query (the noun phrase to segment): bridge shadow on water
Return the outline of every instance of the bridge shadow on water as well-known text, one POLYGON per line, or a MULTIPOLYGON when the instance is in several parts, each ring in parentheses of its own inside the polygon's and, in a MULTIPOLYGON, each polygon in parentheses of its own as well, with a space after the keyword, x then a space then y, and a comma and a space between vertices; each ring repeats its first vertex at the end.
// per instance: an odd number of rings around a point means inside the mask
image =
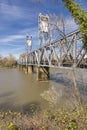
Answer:
MULTIPOLYGON (((65 94, 66 92, 66 95, 70 93, 73 94, 71 93, 75 92, 75 90, 73 81, 72 77, 73 78, 69 72, 69 74, 67 73, 66 72, 64 76, 64 73, 60 72, 62 73, 59 72, 58 74, 58 72, 54 74, 51 74, 51 81, 57 84, 58 88, 60 85, 60 88, 62 88, 64 92, 65 94)), ((87 82, 83 80, 81 80, 76 77, 76 82, 79 89, 79 90, 82 100, 83 103, 87 103, 87 82)))
POLYGON ((63 76, 63 73, 58 73, 54 74, 51 74, 50 79, 55 82, 62 85, 67 87, 68 86, 72 85, 72 80, 69 79, 63 76))

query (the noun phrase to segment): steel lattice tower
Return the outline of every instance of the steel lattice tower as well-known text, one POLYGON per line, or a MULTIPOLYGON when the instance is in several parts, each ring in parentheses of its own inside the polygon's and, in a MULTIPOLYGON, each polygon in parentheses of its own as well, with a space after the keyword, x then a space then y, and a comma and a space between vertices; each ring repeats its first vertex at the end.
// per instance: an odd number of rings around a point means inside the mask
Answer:
POLYGON ((51 41, 51 37, 50 24, 49 16, 47 15, 45 16, 40 13, 38 19, 38 33, 39 43, 40 47, 44 46, 45 45, 51 41))

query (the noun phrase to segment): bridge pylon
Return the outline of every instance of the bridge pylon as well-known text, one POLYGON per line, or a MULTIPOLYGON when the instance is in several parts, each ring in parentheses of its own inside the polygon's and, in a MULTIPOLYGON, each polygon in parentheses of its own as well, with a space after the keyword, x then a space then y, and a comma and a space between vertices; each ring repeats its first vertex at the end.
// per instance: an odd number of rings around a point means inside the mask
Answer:
POLYGON ((37 71, 38 76, 37 77, 39 81, 46 81, 50 79, 50 74, 49 67, 44 66, 46 67, 38 66, 37 71))
POLYGON ((38 19, 38 33, 39 43, 40 47, 42 47, 48 43, 49 43, 49 42, 51 39, 51 35, 50 24, 50 20, 48 15, 42 15, 40 12, 38 19))

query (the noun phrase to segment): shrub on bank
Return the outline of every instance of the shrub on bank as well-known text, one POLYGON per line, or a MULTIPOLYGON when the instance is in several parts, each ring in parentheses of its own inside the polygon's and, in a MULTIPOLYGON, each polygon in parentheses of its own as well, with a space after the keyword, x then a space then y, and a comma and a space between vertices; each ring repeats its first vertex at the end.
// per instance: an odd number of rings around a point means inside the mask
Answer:
POLYGON ((15 125, 11 122, 7 127, 7 129, 5 130, 22 130, 17 126, 15 125))
POLYGON ((9 56, 5 57, 0 56, 0 67, 3 67, 12 68, 17 66, 17 62, 15 58, 12 54, 9 54, 9 56))
POLYGON ((83 107, 82 109, 82 107, 77 110, 78 109, 68 110, 46 110, 46 111, 34 114, 31 117, 29 114, 25 114, 14 112, 8 111, 10 112, 1 112, 0 115, 0 130, 87 130, 87 106, 83 107))

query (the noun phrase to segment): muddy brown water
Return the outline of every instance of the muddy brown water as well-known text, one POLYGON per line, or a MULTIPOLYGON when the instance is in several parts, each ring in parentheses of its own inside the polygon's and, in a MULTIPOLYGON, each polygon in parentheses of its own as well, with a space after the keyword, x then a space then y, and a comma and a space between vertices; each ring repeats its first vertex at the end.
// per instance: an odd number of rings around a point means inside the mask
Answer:
MULTIPOLYGON (((37 81, 37 73, 29 74, 28 75, 23 72, 18 70, 19 69, 1 69, 0 72, 0 109, 3 110, 14 110, 29 111, 43 109, 47 108, 51 105, 55 106, 56 103, 58 106, 59 107, 68 106, 72 106, 73 103, 75 106, 76 101, 75 92, 73 85, 72 76, 71 71, 67 70, 51 69, 50 80, 46 82, 41 82, 37 81)), ((77 70, 76 73, 77 83, 81 94, 82 100, 83 103, 87 103, 87 69, 83 69, 85 70, 77 70)))

